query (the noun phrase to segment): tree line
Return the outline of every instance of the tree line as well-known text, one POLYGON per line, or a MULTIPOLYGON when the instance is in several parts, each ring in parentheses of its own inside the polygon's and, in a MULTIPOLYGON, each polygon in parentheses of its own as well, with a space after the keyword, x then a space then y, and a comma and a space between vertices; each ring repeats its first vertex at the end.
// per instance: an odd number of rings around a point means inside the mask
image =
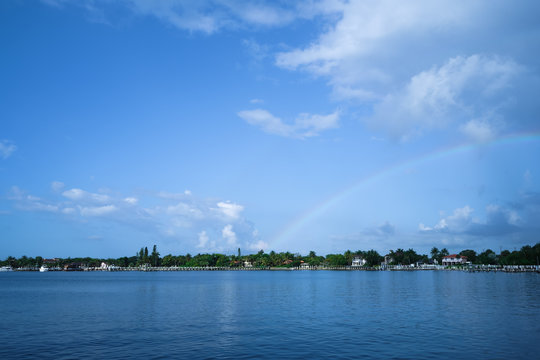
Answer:
MULTIPOLYGON (((0 262, 0 266, 10 266, 14 268, 31 268, 40 267, 44 262, 47 266, 60 267, 74 263, 80 263, 90 267, 99 267, 102 263, 124 267, 148 266, 155 267, 159 266, 204 267, 243 267, 247 261, 252 267, 298 267, 304 264, 311 266, 350 266, 355 257, 359 257, 365 260, 365 266, 373 267, 378 266, 383 262, 393 265, 427 264, 432 263, 441 264, 443 257, 449 255, 448 249, 444 248, 440 250, 436 246, 432 248, 430 254, 419 254, 413 249, 404 250, 400 248, 391 251, 385 256, 380 255, 376 250, 360 251, 352 251, 348 250, 341 254, 328 254, 324 256, 317 255, 315 251, 311 251, 305 256, 298 253, 270 251, 268 254, 263 251, 253 254, 242 255, 239 248, 237 254, 229 255, 217 253, 212 253, 177 255, 168 254, 161 257, 155 244, 150 253, 147 247, 140 249, 134 256, 115 258, 93 258, 89 257, 45 259, 40 256, 34 258, 25 256, 15 258, 11 256, 0 262)), ((472 264, 499 265, 538 265, 540 256, 540 242, 533 246, 526 245, 519 250, 510 251, 504 250, 497 254, 490 248, 479 253, 470 249, 462 250, 457 256, 465 256, 472 264)))

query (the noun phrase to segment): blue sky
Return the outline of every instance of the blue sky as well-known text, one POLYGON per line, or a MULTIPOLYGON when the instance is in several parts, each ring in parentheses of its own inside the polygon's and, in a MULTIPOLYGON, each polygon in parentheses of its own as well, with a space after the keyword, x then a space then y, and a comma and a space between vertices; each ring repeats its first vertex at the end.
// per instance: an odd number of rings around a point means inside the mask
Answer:
POLYGON ((115 257, 133 254, 142 246, 157 245, 161 253, 235 252, 238 247, 245 253, 267 250, 325 253, 374 248, 382 253, 401 247, 426 252, 433 246, 446 247, 451 251, 517 248, 540 241, 540 110, 537 99, 540 88, 540 27, 536 17, 540 6, 534 1, 341 1, 337 0, 277 1, 189 1, 15 0, 0 2, 0 256, 78 256, 115 257))

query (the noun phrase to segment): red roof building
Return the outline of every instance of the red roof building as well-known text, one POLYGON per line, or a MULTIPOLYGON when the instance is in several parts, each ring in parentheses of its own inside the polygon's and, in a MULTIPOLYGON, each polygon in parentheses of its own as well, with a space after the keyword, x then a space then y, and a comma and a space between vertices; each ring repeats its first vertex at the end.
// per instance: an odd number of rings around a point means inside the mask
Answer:
POLYGON ((460 264, 465 264, 467 261, 467 257, 456 254, 452 254, 444 257, 443 256, 442 263, 444 265, 450 266, 460 264))

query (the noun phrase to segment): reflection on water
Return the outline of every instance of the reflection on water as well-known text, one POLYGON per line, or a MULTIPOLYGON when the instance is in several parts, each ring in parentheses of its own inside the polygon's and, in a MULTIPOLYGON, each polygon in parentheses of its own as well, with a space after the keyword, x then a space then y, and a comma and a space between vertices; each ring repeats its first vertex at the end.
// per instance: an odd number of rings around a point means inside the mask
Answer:
POLYGON ((291 272, 76 273, 0 273, 0 307, 2 314, 0 325, 0 358, 69 358, 94 357, 121 358, 136 357, 159 358, 179 357, 212 358, 298 358, 330 356, 334 358, 404 358, 427 359, 455 356, 471 358, 536 358, 536 340, 540 331, 540 276, 536 274, 471 273, 453 272, 356 272, 299 271, 291 272))

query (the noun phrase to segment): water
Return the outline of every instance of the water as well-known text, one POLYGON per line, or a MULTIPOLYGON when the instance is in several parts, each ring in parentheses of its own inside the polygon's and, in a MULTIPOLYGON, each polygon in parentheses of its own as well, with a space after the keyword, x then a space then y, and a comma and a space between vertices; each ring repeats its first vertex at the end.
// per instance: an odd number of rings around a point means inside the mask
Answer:
POLYGON ((105 358, 109 359, 140 358, 160 359, 173 358, 287 358, 298 359, 330 357, 335 358, 425 359, 457 357, 461 358, 530 359, 538 358, 538 341, 540 337, 540 274, 471 273, 434 271, 414 272, 349 272, 315 271, 265 272, 183 272, 71 273, 59 272, 37 273, 0 273, 0 359, 42 358, 105 358))

